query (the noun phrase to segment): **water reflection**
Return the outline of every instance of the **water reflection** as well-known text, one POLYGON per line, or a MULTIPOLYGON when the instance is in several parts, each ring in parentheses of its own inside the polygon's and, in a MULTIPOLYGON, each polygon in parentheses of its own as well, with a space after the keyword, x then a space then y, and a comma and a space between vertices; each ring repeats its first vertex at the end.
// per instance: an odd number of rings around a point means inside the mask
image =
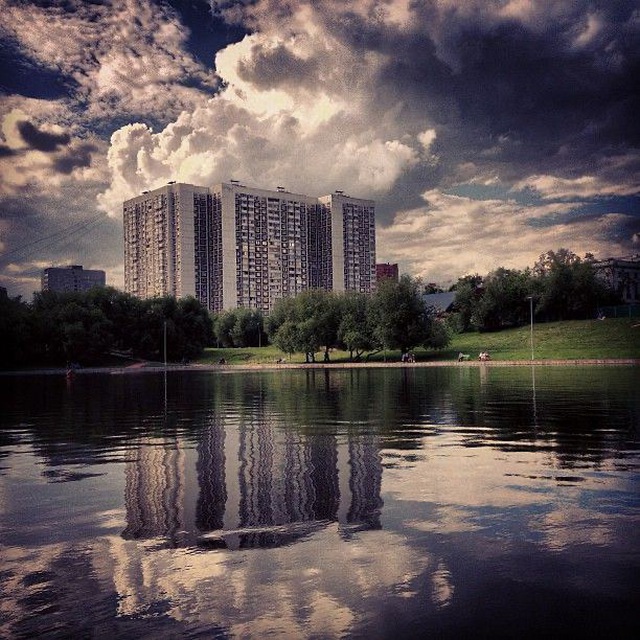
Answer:
POLYGON ((625 637, 626 624, 635 619, 640 565, 637 496, 640 489, 638 370, 632 370, 457 368, 427 371, 415 369, 282 372, 269 374, 167 375, 167 404, 163 376, 78 376, 70 386, 57 378, 6 380, 0 392, 0 534, 3 592, 0 596, 0 636, 217 637, 420 637, 426 629, 439 637, 459 637, 483 630, 491 637, 518 637, 523 623, 539 636, 600 630, 601 637, 625 637))
POLYGON ((215 539, 228 548, 264 547, 287 543, 309 532, 309 527, 287 527, 283 525, 313 522, 327 524, 336 521, 344 533, 358 529, 380 528, 382 466, 380 462, 378 437, 374 434, 348 434, 340 439, 334 434, 322 434, 307 438, 286 428, 286 422, 262 407, 231 426, 225 424, 225 418, 214 413, 207 418, 207 426, 198 432, 196 449, 180 449, 177 439, 143 438, 127 450, 125 468, 126 539, 165 538, 172 547, 192 545, 201 533, 224 529, 224 534, 202 538, 201 543, 211 545, 215 539))

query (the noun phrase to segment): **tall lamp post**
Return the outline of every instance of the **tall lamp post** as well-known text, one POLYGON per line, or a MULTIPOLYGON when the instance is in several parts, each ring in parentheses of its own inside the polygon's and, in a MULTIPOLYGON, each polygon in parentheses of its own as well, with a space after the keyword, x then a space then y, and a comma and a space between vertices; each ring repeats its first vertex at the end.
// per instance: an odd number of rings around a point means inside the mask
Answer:
POLYGON ((531 360, 534 361, 534 350, 533 327, 533 296, 528 296, 527 298, 530 302, 530 334, 531 356, 531 360))

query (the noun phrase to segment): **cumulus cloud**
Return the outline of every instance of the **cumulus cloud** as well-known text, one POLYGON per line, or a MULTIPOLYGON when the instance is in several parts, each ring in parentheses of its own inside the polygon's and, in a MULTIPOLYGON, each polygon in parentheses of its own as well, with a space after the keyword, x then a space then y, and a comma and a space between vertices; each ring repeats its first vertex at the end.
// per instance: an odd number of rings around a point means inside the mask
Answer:
MULTIPOLYGON (((4 39, 21 52, 34 70, 54 75, 67 94, 52 101, 15 95, 2 100, 0 116, 22 110, 23 132, 7 124, 0 142, 3 189, 13 195, 34 185, 60 192, 68 179, 94 185, 93 204, 117 221, 123 200, 172 180, 208 185, 233 178, 268 189, 281 184, 293 191, 318 195, 338 189, 377 200, 379 260, 399 260, 407 271, 440 273, 444 279, 502 264, 527 265, 532 255, 562 244, 577 252, 630 253, 638 233, 640 168, 640 101, 635 80, 640 62, 640 19, 634 0, 595 5, 589 0, 551 0, 543 4, 529 0, 349 0, 210 0, 212 14, 244 29, 242 37, 216 52, 214 72, 202 66, 188 50, 190 31, 168 4, 159 0, 109 0, 105 2, 26 3, 1 0, 4 39), (581 204, 592 201, 611 204, 592 216, 574 214, 581 204), (440 264, 411 257, 409 250, 425 255, 425 246, 440 264), (466 219, 483 243, 468 234, 459 220, 466 219), (419 225, 415 236, 404 238, 406 224, 419 225), (619 209, 616 198, 632 199, 636 203, 619 209), (452 199, 472 189, 475 198, 452 199), (421 196, 430 193, 428 207, 421 196)), ((120 242, 111 251, 121 254, 120 242)))
POLYGON ((71 0, 61 5, 53 3, 18 3, 0 0, 0 10, 3 14, 2 34, 18 45, 23 54, 43 68, 61 74, 75 99, 84 105, 83 119, 106 119, 118 114, 134 114, 147 117, 155 112, 157 119, 171 118, 200 101, 203 91, 213 93, 217 87, 217 79, 184 50, 188 33, 168 7, 148 0, 112 0, 102 3, 88 3, 81 0, 71 0))
POLYGON ((576 251, 625 252, 620 233, 611 245, 613 221, 631 229, 635 220, 627 214, 572 216, 584 199, 638 194, 638 152, 631 146, 638 133, 631 107, 639 98, 624 82, 639 59, 630 43, 638 40, 640 32, 633 20, 631 4, 623 3, 617 12, 604 8, 595 15, 586 2, 571 3, 555 0, 545 7, 523 0, 504 2, 434 0, 419 4, 396 0, 365 0, 349 3, 260 0, 212 2, 212 8, 231 22, 243 24, 252 34, 218 53, 215 67, 225 83, 225 90, 157 133, 137 125, 123 128, 112 137, 109 159, 113 182, 101 198, 101 206, 116 216, 124 199, 171 179, 209 185, 232 177, 266 188, 282 183, 294 191, 319 194, 338 188, 379 201, 379 258, 400 261, 409 272, 443 278, 502 265, 522 267, 550 247, 569 246, 576 251), (502 198, 456 198, 445 190, 473 184, 502 190, 502 198), (615 54, 615 62, 606 73, 602 67, 603 46, 615 54), (532 203, 539 199, 563 201, 550 205, 532 203), (617 116, 629 125, 623 137, 617 116), (425 188, 429 205, 419 204, 425 188), (521 204, 525 193, 532 195, 530 204, 521 204))
POLYGON ((401 265, 402 271, 418 275, 428 282, 451 284, 460 276, 477 273, 484 275, 500 266, 520 269, 534 264, 540 254, 550 249, 569 247, 580 256, 590 252, 603 256, 626 254, 628 239, 611 232, 633 224, 634 218, 628 214, 612 213, 569 219, 565 213, 580 206, 581 202, 526 205, 513 200, 480 200, 447 194, 436 189, 423 193, 425 206, 398 213, 391 224, 377 230, 378 251, 401 265))

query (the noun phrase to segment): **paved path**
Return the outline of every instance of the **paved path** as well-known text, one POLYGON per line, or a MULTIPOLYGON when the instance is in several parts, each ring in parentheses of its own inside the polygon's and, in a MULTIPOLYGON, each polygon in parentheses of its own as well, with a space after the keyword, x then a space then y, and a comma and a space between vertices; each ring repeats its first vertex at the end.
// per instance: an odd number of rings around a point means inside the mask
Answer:
MULTIPOLYGON (((210 371, 225 372, 294 369, 331 369, 400 368, 457 367, 501 367, 536 366, 592 366, 596 365, 615 366, 640 366, 640 359, 629 358, 625 359, 576 359, 554 360, 495 360, 485 361, 471 360, 460 362, 456 360, 440 361, 425 361, 413 363, 403 363, 398 361, 380 362, 350 362, 328 363, 322 362, 306 364, 298 363, 228 364, 168 364, 167 371, 210 371)), ((76 370, 75 374, 103 373, 116 375, 126 375, 150 372, 164 372, 164 366, 160 363, 137 363, 126 367, 89 367, 76 370)), ((58 368, 50 368, 7 372, 0 372, 0 376, 5 375, 66 375, 66 369, 58 368)))

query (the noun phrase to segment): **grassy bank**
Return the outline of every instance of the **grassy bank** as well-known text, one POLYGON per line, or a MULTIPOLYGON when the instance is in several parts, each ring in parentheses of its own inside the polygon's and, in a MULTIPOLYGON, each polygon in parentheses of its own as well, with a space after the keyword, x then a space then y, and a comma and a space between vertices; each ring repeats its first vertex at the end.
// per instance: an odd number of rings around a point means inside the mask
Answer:
MULTIPOLYGON (((534 325, 534 355, 537 360, 640 358, 640 321, 636 319, 619 318, 615 319, 560 322, 534 325)), ((531 358, 530 326, 493 333, 470 333, 454 335, 448 348, 437 352, 417 349, 415 353, 417 360, 455 360, 459 352, 467 354, 475 360, 481 351, 488 351, 493 360, 527 360, 531 358)), ((273 346, 258 348, 224 349, 208 349, 198 363, 215 364, 223 357, 228 364, 250 364, 273 363, 282 358, 288 362, 299 363, 304 362, 304 354, 295 354, 290 358, 273 346)), ((390 351, 385 354, 381 353, 371 357, 370 361, 399 360, 400 352, 390 351)), ((331 362, 348 362, 348 353, 336 350, 331 353, 331 362)), ((322 354, 316 354, 317 360, 322 362, 322 354)))

